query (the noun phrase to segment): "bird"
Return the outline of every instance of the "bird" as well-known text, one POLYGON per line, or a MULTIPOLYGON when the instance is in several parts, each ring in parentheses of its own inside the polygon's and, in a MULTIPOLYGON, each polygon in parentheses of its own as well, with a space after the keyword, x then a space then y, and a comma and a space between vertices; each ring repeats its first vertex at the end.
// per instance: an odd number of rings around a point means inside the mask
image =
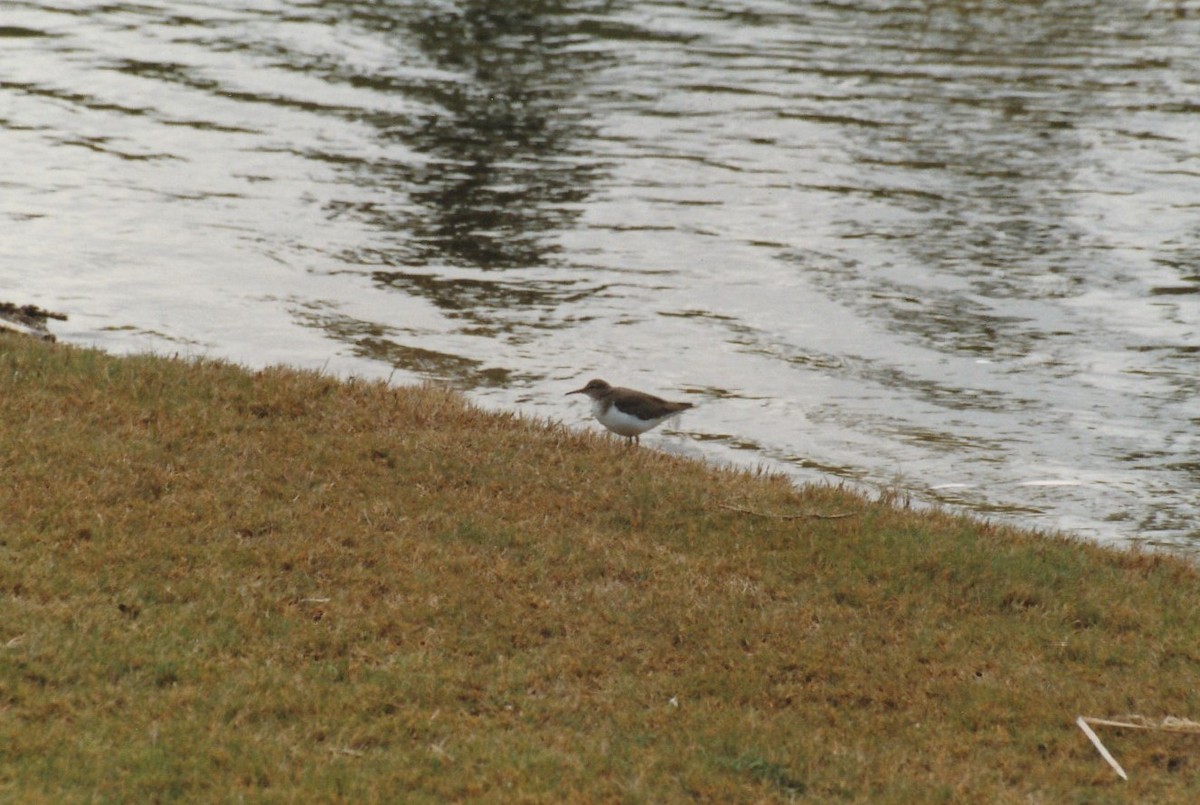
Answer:
POLYGON ((668 401, 648 393, 622 387, 615 387, 600 379, 593 379, 581 388, 568 392, 567 395, 583 393, 592 400, 592 415, 609 430, 627 439, 629 444, 640 443, 640 435, 688 409, 693 408, 693 403, 668 401))

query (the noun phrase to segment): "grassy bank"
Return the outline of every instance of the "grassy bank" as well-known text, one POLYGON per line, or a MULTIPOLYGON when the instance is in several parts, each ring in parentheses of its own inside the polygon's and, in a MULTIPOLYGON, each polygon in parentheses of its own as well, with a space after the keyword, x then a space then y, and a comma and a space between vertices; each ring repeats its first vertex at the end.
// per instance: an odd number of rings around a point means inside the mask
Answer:
POLYGON ((591 435, 475 410, 444 389, 395 389, 281 369, 255 373, 219 363, 127 358, 0 335, 0 801, 160 800, 435 801, 481 796, 494 801, 1195 801, 1200 795, 1200 737, 1109 729, 1101 734, 1131 776, 1120 782, 1073 724, 1076 715, 1200 716, 1200 585, 1193 567, 1171 558, 1132 555, 901 508, 841 492, 728 472, 591 435), (842 519, 780 519, 759 513, 852 513, 842 519))

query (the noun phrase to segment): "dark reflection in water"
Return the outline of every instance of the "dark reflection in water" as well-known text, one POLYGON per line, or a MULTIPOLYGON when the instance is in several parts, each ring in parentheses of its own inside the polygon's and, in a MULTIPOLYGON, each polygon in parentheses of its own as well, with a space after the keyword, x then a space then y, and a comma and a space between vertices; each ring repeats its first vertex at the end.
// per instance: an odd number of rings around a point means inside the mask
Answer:
POLYGON ((470 318, 481 326, 499 327, 525 309, 551 308, 579 291, 559 282, 509 282, 490 272, 512 269, 565 267, 556 234, 571 228, 602 167, 587 154, 586 141, 592 137, 586 107, 574 95, 581 76, 605 57, 581 47, 576 22, 580 4, 473 2, 431 9, 420 5, 345 4, 348 16, 357 25, 385 35, 411 60, 416 52, 426 65, 415 74, 353 76, 350 81, 385 92, 399 92, 421 104, 423 111, 405 115, 372 117, 382 142, 396 144, 412 152, 410 159, 361 162, 350 167, 369 176, 350 177, 392 190, 398 203, 370 210, 370 223, 394 233, 387 247, 348 252, 345 257, 354 264, 389 266, 372 272, 377 283, 430 300, 450 316, 470 318), (468 277, 443 274, 446 268, 479 270, 468 277))

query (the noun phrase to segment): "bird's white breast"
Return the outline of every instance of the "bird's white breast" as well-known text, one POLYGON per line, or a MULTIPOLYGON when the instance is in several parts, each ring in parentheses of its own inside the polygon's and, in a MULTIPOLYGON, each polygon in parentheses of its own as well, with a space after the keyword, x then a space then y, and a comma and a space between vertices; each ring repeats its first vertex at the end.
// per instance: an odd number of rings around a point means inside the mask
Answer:
POLYGON ((602 424, 611 431, 625 437, 637 436, 663 422, 668 416, 645 420, 636 417, 622 412, 614 405, 605 406, 604 401, 592 401, 592 415, 602 424))

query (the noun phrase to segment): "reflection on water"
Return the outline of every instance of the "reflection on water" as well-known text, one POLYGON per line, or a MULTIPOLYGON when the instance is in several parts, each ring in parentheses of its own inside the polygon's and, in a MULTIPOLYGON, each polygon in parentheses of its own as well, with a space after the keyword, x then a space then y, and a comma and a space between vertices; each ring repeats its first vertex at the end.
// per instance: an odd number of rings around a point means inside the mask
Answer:
POLYGON ((367 249, 352 249, 343 255, 349 264, 383 266, 371 274, 377 285, 429 300, 451 318, 463 319, 491 334, 507 329, 514 316, 554 309, 579 291, 560 280, 504 280, 495 271, 563 268, 554 234, 574 227, 599 166, 586 150, 586 141, 595 136, 576 90, 585 72, 604 60, 602 54, 572 47, 579 43, 563 5, 489 2, 467 3, 454 9, 403 6, 376 8, 367 16, 350 4, 349 16, 356 24, 392 40, 397 50, 421 68, 408 75, 340 74, 338 79, 400 95, 420 103, 421 112, 372 118, 382 144, 398 144, 409 159, 397 162, 386 148, 381 158, 346 164, 347 182, 386 188, 393 203, 372 208, 366 219, 371 226, 389 232, 392 237, 367 249), (474 272, 470 277, 446 272, 456 268, 474 272))
POLYGON ((59 336, 111 348, 203 352, 251 363, 285 362, 398 379, 441 378, 472 390, 478 400, 589 426, 585 410, 564 405, 561 392, 596 374, 700 403, 657 443, 720 461, 773 464, 807 480, 843 478, 1101 539, 1199 545, 1200 307, 1200 128, 1196 127, 1200 12, 1186 3, 960 3, 458 2, 76 3, 10 2, 0 26, 0 129, 12 166, 0 192, 5 296, 72 314, 59 336))

